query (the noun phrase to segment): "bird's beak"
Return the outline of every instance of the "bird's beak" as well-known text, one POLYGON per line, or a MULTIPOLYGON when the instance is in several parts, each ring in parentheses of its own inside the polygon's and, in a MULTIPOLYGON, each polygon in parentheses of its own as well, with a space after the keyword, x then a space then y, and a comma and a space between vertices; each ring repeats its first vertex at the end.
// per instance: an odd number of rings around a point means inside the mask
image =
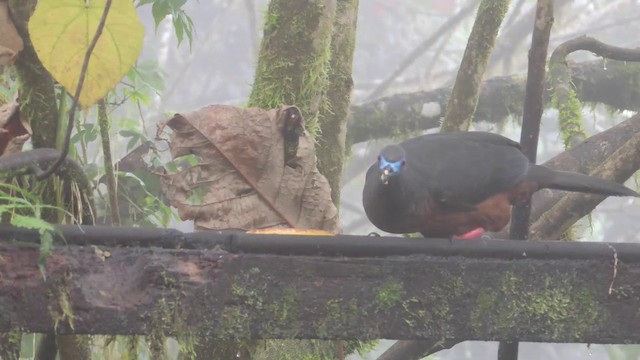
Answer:
POLYGON ((390 168, 391 167, 385 167, 383 170, 380 178, 383 184, 387 186, 388 182, 390 176, 392 172, 390 168))

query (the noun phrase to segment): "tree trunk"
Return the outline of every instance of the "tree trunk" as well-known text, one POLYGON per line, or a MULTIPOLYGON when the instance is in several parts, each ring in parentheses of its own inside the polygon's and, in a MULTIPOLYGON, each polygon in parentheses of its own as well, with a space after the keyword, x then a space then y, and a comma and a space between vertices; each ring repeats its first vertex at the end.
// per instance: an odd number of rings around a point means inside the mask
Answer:
POLYGON ((336 0, 271 0, 264 17, 264 32, 254 82, 249 100, 249 106, 267 109, 278 108, 283 105, 296 105, 302 112, 307 128, 315 139, 319 129, 318 116, 328 85, 328 68, 331 57, 330 43, 336 7, 336 0))
POLYGON ((510 0, 481 0, 474 25, 468 41, 447 108, 441 131, 465 131, 469 129, 472 117, 478 102, 479 87, 486 68, 489 57, 493 49, 500 25, 508 9, 510 0))
POLYGON ((347 119, 353 85, 352 74, 352 66, 355 47, 356 28, 358 7, 358 0, 338 0, 331 44, 331 57, 326 100, 322 105, 319 116, 321 135, 318 139, 317 155, 318 161, 318 169, 327 179, 330 185, 332 198, 335 205, 339 208, 342 172, 346 154, 345 147, 347 119))
MULTIPOLYGON (((57 130, 59 123, 59 116, 54 88, 54 81, 52 77, 42 64, 37 56, 29 37, 27 25, 30 17, 36 5, 37 0, 9 0, 9 5, 13 20, 24 43, 24 49, 15 64, 20 84, 19 101, 21 114, 27 118, 33 131, 32 140, 34 148, 55 148, 57 130)), ((37 353, 37 360, 52 359, 56 357, 56 344, 60 351, 61 360, 89 358, 90 354, 87 339, 71 336, 57 337, 54 341, 54 336, 51 328, 45 331, 46 333, 41 341, 42 346, 37 353)), ((44 202, 51 205, 57 204, 53 182, 49 180, 43 191, 42 197, 44 202)), ((58 222, 58 213, 53 210, 44 210, 43 219, 52 222, 58 222)), ((65 198, 71 199, 70 184, 65 184, 65 198)), ((83 219, 83 214, 76 214, 78 219, 83 219)), ((90 193, 82 196, 91 197, 90 193)))

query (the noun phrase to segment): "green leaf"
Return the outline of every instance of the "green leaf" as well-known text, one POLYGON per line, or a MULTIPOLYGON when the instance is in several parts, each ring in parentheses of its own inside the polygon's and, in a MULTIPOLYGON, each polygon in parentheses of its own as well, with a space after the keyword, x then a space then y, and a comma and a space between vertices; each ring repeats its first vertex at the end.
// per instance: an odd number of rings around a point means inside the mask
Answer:
POLYGON ((133 81, 137 83, 141 82, 146 85, 153 90, 156 94, 160 94, 161 91, 164 90, 164 76, 162 71, 156 61, 140 61, 137 65, 133 67, 129 74, 129 76, 133 81))
POLYGON ((180 9, 182 6, 186 4, 186 0, 169 0, 169 2, 171 7, 174 11, 180 9))
POLYGON ((175 28, 176 34, 178 41, 178 45, 180 45, 183 39, 183 35, 186 35, 189 41, 190 48, 192 44, 193 30, 193 23, 191 19, 184 11, 180 10, 174 14, 173 20, 173 24, 175 28))
POLYGON ((156 0, 152 6, 152 14, 154 18, 155 24, 155 30, 156 32, 160 23, 165 17, 171 13, 171 8, 167 0, 156 0))
POLYGON ((35 217, 25 216, 18 214, 13 214, 11 220, 11 224, 18 227, 33 229, 37 229, 40 235, 40 250, 38 266, 43 278, 46 279, 46 269, 45 267, 47 258, 51 255, 53 244, 53 236, 55 229, 53 225, 41 219, 35 217))
POLYGON ((33 217, 20 215, 15 213, 11 219, 11 224, 18 227, 26 228, 31 229, 35 229, 42 233, 49 231, 54 231, 55 229, 53 225, 41 219, 33 217))
MULTIPOLYGON (((74 93, 77 86, 85 54, 94 36, 103 12, 106 0, 39 0, 34 13, 29 22, 29 32, 35 49, 44 66, 70 93, 74 93)), ((91 56, 83 88, 80 97, 80 103, 86 107, 94 104, 115 87, 135 62, 141 51, 144 34, 144 30, 131 0, 113 0, 106 21, 104 29, 91 56)))

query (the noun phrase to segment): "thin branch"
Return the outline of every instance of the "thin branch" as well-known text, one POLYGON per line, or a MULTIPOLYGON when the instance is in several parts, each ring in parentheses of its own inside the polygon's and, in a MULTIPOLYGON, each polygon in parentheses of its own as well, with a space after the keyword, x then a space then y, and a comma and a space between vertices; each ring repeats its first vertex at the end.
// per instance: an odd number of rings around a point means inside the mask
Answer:
POLYGON ((111 147, 109 133, 109 118, 108 120, 106 105, 103 98, 98 104, 98 118, 100 134, 102 141, 102 145, 104 160, 104 166, 110 206, 111 220, 113 226, 121 226, 121 221, 118 202, 117 184, 117 180, 113 164, 111 153, 111 147))
MULTIPOLYGON (((544 89, 546 64, 550 33, 553 22, 553 14, 554 0, 538 0, 536 8, 536 14, 529 55, 528 72, 524 106, 523 122, 520 142, 523 152, 531 162, 536 163, 537 147, 539 137, 541 117, 544 109, 544 89)), ((530 199, 525 204, 514 207, 512 213, 512 218, 509 238, 527 240, 529 232, 529 220, 531 212, 531 203, 530 199)), ((498 360, 517 360, 518 356, 519 345, 517 341, 506 341, 499 344, 498 355, 498 360)))
POLYGON ((459 68, 441 128, 442 132, 455 131, 465 131, 469 128, 478 100, 479 88, 486 69, 489 57, 494 47, 499 28, 509 6, 510 0, 482 0, 459 68))
POLYGON ((73 102, 69 114, 67 128, 67 132, 65 136, 64 143, 60 156, 49 169, 39 172, 36 177, 39 181, 45 179, 55 172, 58 167, 63 163, 69 151, 71 134, 72 132, 75 113, 78 106, 79 97, 84 83, 89 62, 91 55, 104 28, 111 4, 113 0, 106 0, 105 6, 99 23, 93 38, 85 54, 78 82, 73 99, 73 102))
POLYGON ((623 61, 630 61, 635 62, 640 61, 640 50, 636 49, 631 49, 608 45, 594 38, 586 36, 582 36, 577 38, 567 41, 558 46, 554 51, 551 58, 556 60, 563 59, 568 55, 573 52, 581 50, 589 51, 598 56, 612 60, 623 61))
MULTIPOLYGON (((550 33, 553 22, 553 14, 554 0, 538 0, 531 47, 529 54, 529 62, 524 107, 523 122, 520 142, 523 152, 532 163, 536 162, 541 117, 544 108, 543 99, 547 55, 550 33)), ((530 202, 514 208, 510 232, 511 238, 527 240, 531 207, 530 202)))

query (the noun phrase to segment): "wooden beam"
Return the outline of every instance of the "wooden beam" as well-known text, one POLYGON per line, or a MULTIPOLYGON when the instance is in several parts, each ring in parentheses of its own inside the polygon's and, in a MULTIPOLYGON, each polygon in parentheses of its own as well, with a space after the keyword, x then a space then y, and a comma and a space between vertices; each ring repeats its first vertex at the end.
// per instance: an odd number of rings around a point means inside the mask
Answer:
MULTIPOLYGON (((176 336, 205 335, 214 338, 416 339, 458 341, 469 340, 510 340, 552 342, 633 343, 640 337, 640 244, 619 244, 485 240, 452 242, 442 239, 418 239, 354 236, 321 237, 252 235, 214 232, 193 234, 203 245, 208 236, 212 243, 232 245, 236 253, 212 249, 182 249, 57 245, 46 263, 46 282, 38 270, 39 251, 34 245, 5 242, 10 238, 25 238, 0 230, 0 331, 48 332, 55 326, 58 333, 97 334, 147 334, 154 332, 176 336)), ((136 229, 128 229, 134 239, 136 229)))

